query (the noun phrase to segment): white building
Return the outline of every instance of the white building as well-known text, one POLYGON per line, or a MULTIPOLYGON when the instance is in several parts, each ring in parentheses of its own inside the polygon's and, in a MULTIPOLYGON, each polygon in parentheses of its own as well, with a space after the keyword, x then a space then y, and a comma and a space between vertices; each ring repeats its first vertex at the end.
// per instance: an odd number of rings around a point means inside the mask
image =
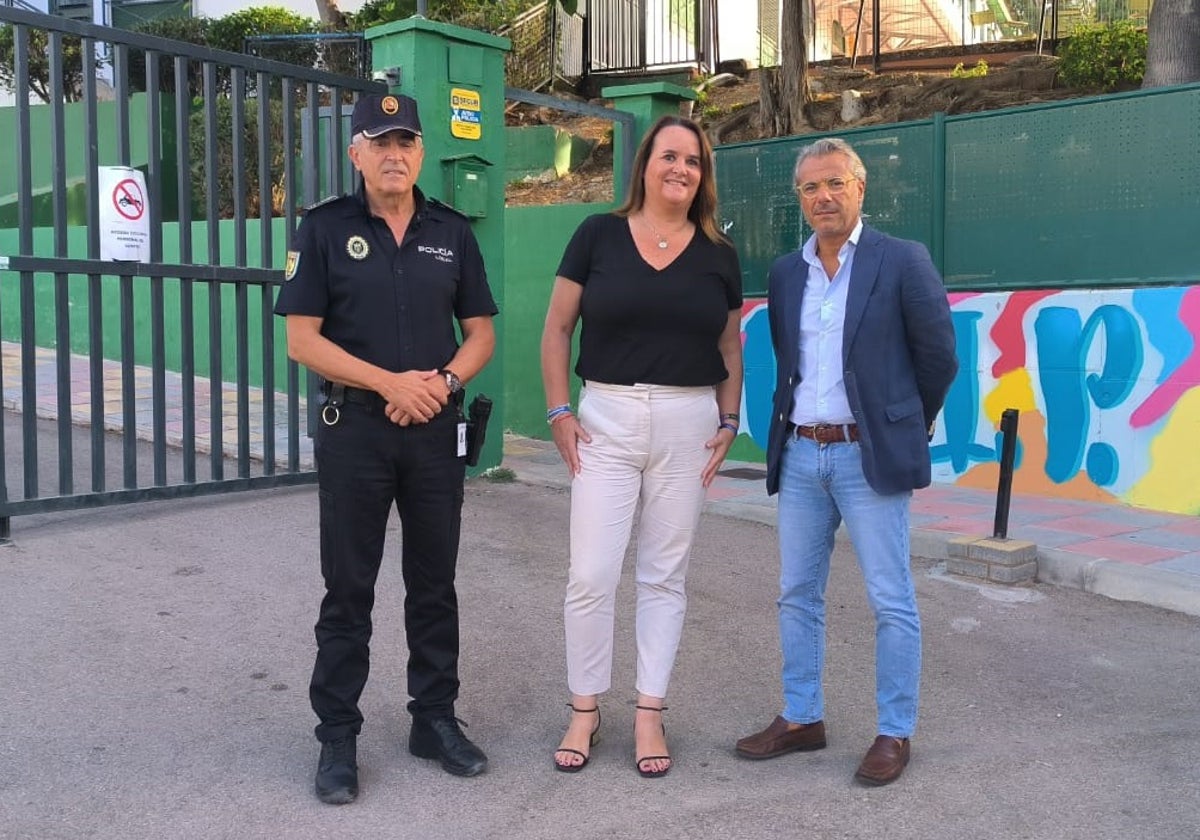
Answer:
MULTIPOLYGON (((87 20, 103 25, 127 25, 138 20, 152 19, 185 11, 190 6, 193 16, 219 18, 232 12, 255 6, 276 6, 316 20, 320 18, 316 0, 222 0, 176 0, 22 0, 27 6, 42 11, 76 19, 87 20)), ((344 12, 358 11, 365 0, 340 0, 338 7, 344 12)))

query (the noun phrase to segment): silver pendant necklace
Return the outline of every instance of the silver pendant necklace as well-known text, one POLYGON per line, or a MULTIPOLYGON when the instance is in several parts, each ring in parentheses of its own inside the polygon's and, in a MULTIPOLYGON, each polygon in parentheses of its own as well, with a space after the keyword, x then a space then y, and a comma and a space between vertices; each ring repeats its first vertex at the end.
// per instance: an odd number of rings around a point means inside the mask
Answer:
POLYGON ((658 240, 657 247, 661 250, 666 250, 669 246, 669 242, 649 221, 644 215, 638 216, 638 218, 654 235, 658 240))

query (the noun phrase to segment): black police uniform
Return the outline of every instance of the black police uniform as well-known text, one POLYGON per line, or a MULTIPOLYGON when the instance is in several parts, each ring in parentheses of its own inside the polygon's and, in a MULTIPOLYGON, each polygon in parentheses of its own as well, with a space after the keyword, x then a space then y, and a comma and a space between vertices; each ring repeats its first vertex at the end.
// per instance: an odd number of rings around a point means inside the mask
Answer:
MULTIPOLYGON (((428 423, 400 427, 386 418, 383 399, 373 392, 349 389, 337 412, 327 411, 318 425, 314 444, 319 484, 321 569, 327 587, 315 629, 318 649, 309 696, 320 721, 315 734, 323 743, 359 733, 363 719, 357 704, 367 678, 374 587, 382 557, 386 525, 393 502, 401 515, 410 710, 416 716, 452 716, 458 692, 459 633, 455 577, 466 464, 457 447, 458 412, 453 401, 428 423)), ((356 357, 391 371, 442 369, 457 351, 454 321, 497 313, 478 246, 466 218, 414 188, 415 213, 399 247, 386 222, 370 213, 363 190, 311 208, 296 231, 275 313, 323 317, 321 334, 356 357)))

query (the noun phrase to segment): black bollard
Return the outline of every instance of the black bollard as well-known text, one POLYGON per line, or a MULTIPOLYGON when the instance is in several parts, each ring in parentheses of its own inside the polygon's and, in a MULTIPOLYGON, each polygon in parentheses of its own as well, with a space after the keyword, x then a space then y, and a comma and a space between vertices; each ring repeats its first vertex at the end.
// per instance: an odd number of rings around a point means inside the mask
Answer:
POLYGON ((1008 521, 1010 506, 1019 414, 1019 410, 1012 408, 1003 410, 1000 427, 1003 438, 1000 461, 1000 466, 993 536, 998 539, 1007 539, 1008 521))

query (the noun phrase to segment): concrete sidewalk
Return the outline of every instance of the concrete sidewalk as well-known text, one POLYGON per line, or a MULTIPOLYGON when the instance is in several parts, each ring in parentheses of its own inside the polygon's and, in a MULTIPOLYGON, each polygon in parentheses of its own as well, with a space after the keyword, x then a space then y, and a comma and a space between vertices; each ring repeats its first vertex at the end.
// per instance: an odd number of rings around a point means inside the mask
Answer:
MULTIPOLYGON (((1015 495, 1010 504, 1008 538, 1034 542, 1038 549, 1038 580, 1121 600, 1138 602, 1200 617, 1200 517, 1183 516, 1118 505, 1015 495)), ((913 556, 940 561, 948 560, 950 542, 957 537, 991 537, 994 527, 995 493, 944 485, 934 485, 913 494, 911 543, 913 556)), ((764 465, 727 461, 709 493, 707 509, 714 513, 774 525, 777 502, 766 494, 764 465)), ((520 480, 562 488, 569 487, 568 475, 552 442, 509 435, 505 441, 503 465, 512 469, 520 480)))
MULTIPOLYGON (((215 388, 209 378, 197 375, 192 383, 194 418, 194 445, 198 454, 212 452, 211 406, 216 395, 221 408, 221 441, 225 457, 238 457, 238 391, 235 385, 224 381, 215 388)), ((278 464, 288 463, 288 400, 284 393, 276 393, 272 402, 274 421, 272 430, 266 430, 265 393, 261 388, 247 387, 249 458, 263 460, 265 436, 271 435, 278 464)), ((58 390, 58 356, 54 349, 35 347, 32 365, 32 401, 36 418, 54 421, 61 415, 58 390)), ((65 389, 71 421, 76 426, 91 426, 91 370, 88 357, 72 353, 68 358, 65 371, 70 383, 65 389)), ((105 358, 100 369, 101 422, 107 432, 124 432, 123 369, 121 363, 105 358)), ((129 383, 134 395, 135 436, 140 441, 154 440, 152 369, 145 366, 132 366, 129 383)), ((18 342, 0 342, 0 374, 3 380, 3 409, 20 412, 24 404, 22 349, 18 342)), ((182 447, 184 439, 182 376, 172 370, 163 372, 163 394, 166 446, 182 447)), ((313 468, 312 440, 301 432, 296 457, 302 468, 313 468)), ((302 428, 304 403, 299 404, 302 428)))

